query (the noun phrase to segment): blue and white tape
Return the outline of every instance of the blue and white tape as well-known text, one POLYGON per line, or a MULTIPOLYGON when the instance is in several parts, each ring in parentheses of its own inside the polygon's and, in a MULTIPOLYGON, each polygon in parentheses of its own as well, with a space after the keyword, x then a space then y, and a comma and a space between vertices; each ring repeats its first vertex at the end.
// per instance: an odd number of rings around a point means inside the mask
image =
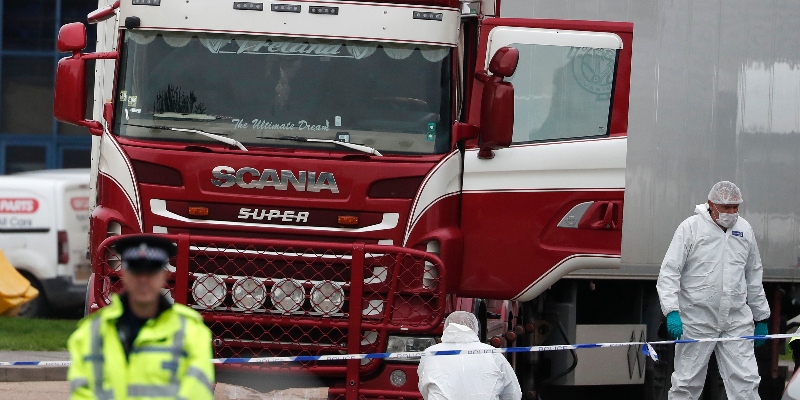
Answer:
MULTIPOLYGON (((658 362, 658 356, 652 345, 735 341, 785 339, 795 337, 800 337, 800 332, 793 334, 778 334, 758 336, 749 336, 718 338, 672 340, 647 342, 588 343, 584 344, 497 348, 469 350, 455 350, 385 353, 354 354, 310 356, 274 357, 242 358, 225 358, 213 359, 213 364, 273 363, 296 362, 331 361, 372 359, 406 359, 433 356, 516 353, 553 351, 595 348, 601 348, 639 346, 642 353, 658 362)), ((71 361, 13 361, 11 362, 0 362, 0 366, 69 366, 71 361)))

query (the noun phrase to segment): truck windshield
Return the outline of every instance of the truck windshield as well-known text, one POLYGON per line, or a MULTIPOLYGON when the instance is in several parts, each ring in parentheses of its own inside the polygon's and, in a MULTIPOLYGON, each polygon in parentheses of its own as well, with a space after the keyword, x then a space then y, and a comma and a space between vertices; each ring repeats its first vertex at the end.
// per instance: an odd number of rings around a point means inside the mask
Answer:
POLYGON ((201 130, 232 138, 248 146, 344 149, 329 143, 281 140, 274 139, 290 137, 336 140, 365 145, 387 153, 433 154, 447 152, 450 146, 451 47, 429 45, 177 32, 126 31, 116 97, 115 134, 138 139, 193 142, 213 142, 210 137, 178 131, 147 128, 153 126, 201 130))

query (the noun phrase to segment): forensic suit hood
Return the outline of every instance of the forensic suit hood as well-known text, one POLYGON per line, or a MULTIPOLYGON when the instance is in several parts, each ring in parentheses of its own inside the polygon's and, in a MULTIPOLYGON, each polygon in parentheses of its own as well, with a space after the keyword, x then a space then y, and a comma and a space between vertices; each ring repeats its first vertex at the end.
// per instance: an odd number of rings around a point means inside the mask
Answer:
MULTIPOLYGON (((418 368, 419 382, 419 389, 425 400, 520 400, 522 393, 514 372, 507 360, 500 354, 428 356, 423 357, 418 368)), ((451 322, 444 330, 441 343, 428 348, 428 351, 492 349, 489 345, 480 343, 476 333, 468 327, 451 322)))

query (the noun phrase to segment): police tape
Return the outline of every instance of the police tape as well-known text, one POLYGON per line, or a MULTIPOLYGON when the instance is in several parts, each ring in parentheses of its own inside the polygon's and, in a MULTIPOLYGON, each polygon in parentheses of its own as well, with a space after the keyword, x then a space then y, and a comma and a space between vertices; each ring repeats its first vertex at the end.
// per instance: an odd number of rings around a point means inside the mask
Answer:
MULTIPOLYGON (((413 359, 430 356, 468 355, 485 354, 520 353, 570 350, 637 346, 644 355, 651 357, 654 361, 658 361, 658 356, 652 345, 686 344, 691 343, 723 342, 753 340, 768 340, 800 337, 800 332, 792 334, 780 334, 698 339, 686 339, 644 342, 629 342, 595 343, 555 345, 523 347, 514 347, 483 349, 428 351, 412 352, 380 353, 307 356, 270 357, 236 358, 220 358, 212 360, 214 364, 274 363, 299 362, 386 359, 398 360, 413 359)), ((0 362, 0 366, 69 366, 71 361, 13 361, 11 362, 0 362)))

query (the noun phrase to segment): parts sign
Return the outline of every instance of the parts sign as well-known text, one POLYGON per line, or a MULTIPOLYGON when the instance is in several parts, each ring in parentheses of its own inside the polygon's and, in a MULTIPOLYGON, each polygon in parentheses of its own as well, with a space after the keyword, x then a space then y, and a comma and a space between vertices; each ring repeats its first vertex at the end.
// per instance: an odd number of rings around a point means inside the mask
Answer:
POLYGON ((19 214, 25 214, 34 213, 38 210, 39 202, 33 198, 0 198, 0 213, 19 214))

